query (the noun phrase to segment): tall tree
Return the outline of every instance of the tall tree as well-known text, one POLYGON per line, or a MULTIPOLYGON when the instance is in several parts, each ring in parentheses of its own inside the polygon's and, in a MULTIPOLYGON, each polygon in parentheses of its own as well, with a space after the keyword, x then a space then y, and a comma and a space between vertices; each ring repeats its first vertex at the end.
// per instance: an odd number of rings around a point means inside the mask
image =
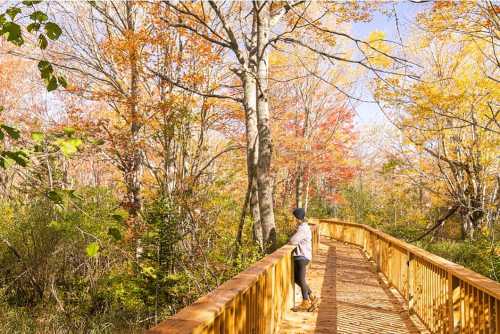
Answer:
POLYGON ((500 186, 498 174, 498 162, 494 157, 498 142, 498 113, 492 108, 498 100, 498 83, 490 77, 498 75, 498 67, 490 62, 495 51, 487 48, 489 41, 465 38, 460 31, 446 37, 435 35, 431 29, 418 36, 415 47, 420 49, 420 61, 423 67, 420 82, 410 84, 394 77, 384 82, 380 81, 377 96, 388 108, 392 108, 396 112, 397 118, 395 124, 402 129, 407 141, 406 153, 414 157, 408 161, 418 161, 418 155, 425 156, 430 163, 424 164, 425 169, 415 164, 413 168, 426 179, 426 188, 447 202, 450 214, 445 214, 446 219, 437 220, 440 226, 456 212, 462 221, 462 233, 464 238, 475 239, 480 230, 487 226, 488 230, 492 231, 494 223, 498 218, 498 205, 500 186))
MULTIPOLYGON (((229 88, 221 85, 217 92, 197 91, 199 95, 234 99, 244 104, 247 120, 247 150, 249 159, 248 170, 257 170, 248 174, 248 181, 251 199, 255 199, 254 174, 257 181, 260 224, 263 235, 262 243, 273 245, 275 233, 272 193, 272 140, 268 94, 269 53, 271 48, 283 43, 316 53, 322 58, 330 63, 338 62, 351 66, 358 66, 381 74, 400 73, 397 67, 392 70, 372 62, 373 58, 386 58, 402 67, 408 66, 404 59, 391 55, 384 49, 378 49, 376 45, 354 38, 337 26, 347 22, 369 20, 371 11, 376 5, 342 4, 295 1, 277 2, 272 1, 238 2, 227 3, 214 1, 189 3, 182 2, 176 3, 166 1, 162 3, 178 18, 167 17, 163 19, 173 27, 200 37, 213 44, 228 50, 231 55, 226 58, 233 71, 240 76, 243 94, 256 94, 256 98, 246 96, 240 97, 232 95, 229 88), (337 38, 347 41, 363 55, 360 59, 339 56, 334 50, 337 38), (257 123, 258 139, 258 153, 254 142, 254 130, 250 127, 257 123), (258 154, 258 165, 253 167, 252 154, 258 154), (253 99, 256 99, 256 114, 252 113, 253 99), (252 89, 253 81, 256 80, 256 90, 252 89)), ((255 200, 249 200, 254 217, 254 224, 259 224, 255 219, 257 215, 255 200)), ((174 85, 186 88, 183 82, 169 78, 174 85)), ((340 88, 331 82, 332 87, 340 88)))
POLYGON ((107 105, 101 113, 106 115, 106 108, 110 108, 116 117, 101 117, 100 122, 93 122, 96 137, 106 138, 110 145, 109 156, 121 172, 126 190, 124 205, 129 213, 131 229, 137 227, 142 206, 143 148, 142 139, 144 123, 147 111, 142 104, 141 93, 145 88, 145 80, 140 71, 140 65, 144 52, 144 42, 145 30, 140 25, 142 9, 138 2, 114 2, 98 1, 87 3, 59 3, 55 9, 59 15, 67 20, 62 27, 65 38, 51 50, 52 57, 58 60, 57 65, 73 74, 75 79, 69 91, 93 102, 95 107, 100 108, 107 105))
POLYGON ((315 53, 306 51, 292 56, 278 52, 273 53, 271 61, 273 69, 270 76, 272 82, 271 89, 273 93, 271 104, 273 111, 273 130, 277 144, 277 151, 275 155, 275 171, 277 182, 284 183, 283 202, 289 193, 295 193, 295 205, 307 208, 311 197, 319 194, 327 200, 334 199, 336 187, 342 182, 348 180, 352 175, 354 167, 349 160, 351 150, 356 138, 352 130, 353 111, 349 108, 346 96, 339 92, 332 92, 330 85, 321 79, 327 77, 339 84, 349 81, 348 74, 327 67, 320 71, 323 64, 315 53), (287 174, 276 172, 281 169, 286 169, 287 174), (322 73, 319 77, 311 73, 322 73))

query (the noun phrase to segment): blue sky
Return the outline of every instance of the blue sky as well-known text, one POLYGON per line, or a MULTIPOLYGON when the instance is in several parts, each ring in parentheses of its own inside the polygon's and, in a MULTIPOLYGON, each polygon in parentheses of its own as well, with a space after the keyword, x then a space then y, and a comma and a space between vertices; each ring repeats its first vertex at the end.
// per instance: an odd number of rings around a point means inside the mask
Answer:
MULTIPOLYGON (((395 18, 392 16, 390 17, 384 14, 377 12, 374 16, 372 21, 365 23, 357 23, 352 26, 351 33, 356 37, 362 39, 366 39, 371 32, 377 30, 382 31, 386 34, 386 38, 390 40, 399 41, 399 37, 397 33, 395 18)), ((417 13, 429 7, 430 3, 414 3, 407 1, 399 1, 397 2, 386 2, 386 8, 392 10, 393 3, 394 4, 399 22, 399 26, 404 43, 408 34, 409 27, 415 22, 415 18, 417 13)), ((359 103, 356 107, 356 115, 355 119, 356 127, 359 129, 375 124, 387 124, 389 123, 375 103, 359 103)), ((370 100, 371 96, 368 92, 368 86, 365 90, 367 94, 364 98, 370 100)))

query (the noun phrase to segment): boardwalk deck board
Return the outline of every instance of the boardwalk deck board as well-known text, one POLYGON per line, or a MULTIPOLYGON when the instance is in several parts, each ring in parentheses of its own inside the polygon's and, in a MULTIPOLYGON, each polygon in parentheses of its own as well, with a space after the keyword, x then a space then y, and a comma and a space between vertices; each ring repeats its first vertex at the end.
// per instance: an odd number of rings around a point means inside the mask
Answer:
MULTIPOLYGON (((374 334, 419 333, 427 333, 424 326, 416 319, 409 317, 407 310, 395 292, 387 286, 376 272, 375 268, 366 258, 360 249, 348 244, 332 240, 326 237, 322 237, 318 253, 308 271, 308 282, 312 290, 320 296, 321 304, 316 312, 287 312, 280 326, 280 334, 324 333, 337 334, 357 334, 370 333, 374 334)), ((297 294, 296 301, 300 301, 300 294, 297 294)), ((297 293, 300 288, 296 287, 297 293)))

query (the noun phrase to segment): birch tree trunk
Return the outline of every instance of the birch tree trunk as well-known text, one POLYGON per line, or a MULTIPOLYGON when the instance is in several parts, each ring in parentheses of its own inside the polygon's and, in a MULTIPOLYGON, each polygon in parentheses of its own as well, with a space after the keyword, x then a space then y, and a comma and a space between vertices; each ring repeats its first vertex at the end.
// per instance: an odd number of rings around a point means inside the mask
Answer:
MULTIPOLYGON (((307 157, 305 161, 300 160, 298 164, 297 170, 296 187, 296 206, 302 208, 307 209, 308 200, 309 180, 307 183, 307 187, 305 196, 305 200, 303 200, 304 196, 304 178, 306 174, 308 163, 309 157, 307 157)), ((304 123, 303 127, 302 136, 304 139, 308 139, 310 135, 310 129, 309 131, 310 123, 310 112, 311 108, 307 104, 304 110, 304 123)), ((305 152, 309 153, 311 148, 308 143, 304 147, 305 152)), ((304 103, 308 104, 310 102, 306 98, 304 103)), ((303 92, 300 93, 303 95, 303 92)))
MULTIPOLYGON (((128 111, 131 121, 130 129, 131 141, 129 151, 126 158, 126 165, 124 169, 126 187, 127 185, 128 209, 131 219, 136 220, 142 207, 141 189, 142 173, 142 153, 139 144, 139 132, 142 127, 141 118, 138 111, 138 64, 137 66, 138 58, 137 50, 133 50, 129 55, 130 67, 130 86, 128 100, 127 102, 129 111, 128 111)), ((133 32, 135 28, 135 24, 133 14, 133 2, 126 2, 126 11, 127 27, 129 31, 133 32)))
POLYGON ((258 171, 257 175, 258 185, 259 205, 263 236, 264 243, 268 249, 274 249, 276 244, 276 230, 273 206, 273 185, 271 172, 272 146, 272 141, 270 125, 270 117, 268 97, 268 70, 269 50, 268 46, 270 29, 270 2, 259 0, 254 3, 254 15, 257 15, 257 107, 259 151, 258 171))
POLYGON ((261 247, 263 244, 263 236, 260 218, 259 199, 257 174, 259 149, 256 104, 256 92, 257 88, 255 75, 255 71, 252 71, 252 66, 250 63, 249 70, 243 74, 244 96, 244 104, 246 117, 247 165, 248 182, 250 186, 250 193, 249 202, 250 210, 253 221, 253 230, 254 238, 261 247))
MULTIPOLYGON (((130 141, 125 158, 124 177, 127 189, 127 208, 130 219, 132 231, 137 234, 140 221, 140 212, 142 209, 142 200, 141 193, 143 169, 143 157, 142 150, 139 143, 139 133, 143 125, 141 116, 138 109, 139 94, 138 87, 139 82, 138 63, 138 51, 135 49, 129 52, 130 71, 129 82, 130 86, 127 101, 128 114, 130 118, 130 141)), ((134 2, 126 2, 126 23, 128 31, 135 32, 135 25, 133 9, 134 2)), ((136 239, 136 261, 142 260, 143 250, 142 241, 140 237, 136 239)))
POLYGON ((304 207, 303 207, 306 212, 307 213, 309 202, 310 183, 311 181, 309 177, 306 182, 305 191, 304 207))
POLYGON ((247 167, 248 183, 250 188, 249 201, 249 207, 253 222, 253 236, 258 245, 263 249, 263 235, 260 215, 257 174, 259 154, 257 106, 257 18, 253 16, 252 28, 251 32, 250 41, 247 45, 247 56, 243 65, 243 71, 242 79, 244 90, 244 104, 246 120, 247 162, 247 167))
POLYGON ((298 208, 302 208, 303 206, 303 200, 302 202, 303 194, 304 183, 303 180, 303 166, 301 162, 299 162, 299 164, 297 168, 296 183, 296 207, 298 208))

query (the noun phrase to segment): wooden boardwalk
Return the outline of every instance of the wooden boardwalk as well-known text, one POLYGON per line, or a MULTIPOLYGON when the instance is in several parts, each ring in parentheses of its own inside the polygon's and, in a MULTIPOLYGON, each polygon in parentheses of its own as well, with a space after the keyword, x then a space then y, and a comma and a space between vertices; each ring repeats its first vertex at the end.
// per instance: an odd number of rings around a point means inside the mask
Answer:
MULTIPOLYGON (((297 313, 288 311, 280 326, 280 333, 292 334, 307 333, 355 334, 371 333, 376 334, 417 333, 428 333, 425 328, 414 316, 409 317, 402 300, 394 289, 390 289, 376 272, 373 264, 368 261, 359 248, 321 236, 319 251, 308 271, 307 281, 314 293, 318 294, 322 301, 318 310, 314 313, 302 312, 297 313)), ((300 289, 296 285, 296 303, 300 302, 300 289)))
MULTIPOLYGON (((298 334, 302 333, 367 334, 429 333, 423 323, 434 333, 500 333, 500 284, 463 267, 379 231, 369 226, 330 219, 320 219, 312 226, 313 248, 317 254, 314 258, 308 274, 308 281, 313 291, 321 297, 322 301, 318 310, 313 313, 304 312, 294 313, 290 310, 294 297, 293 290, 291 257, 295 246, 285 245, 160 324, 146 332, 150 334, 187 334, 240 333, 245 334, 276 333, 298 334), (364 254, 368 254, 376 260, 381 272, 377 273, 373 262, 367 260, 364 254), (409 316, 405 306, 410 301, 415 315, 409 316), (394 287, 388 287, 385 278, 391 281, 394 287)), ((295 287, 296 303, 300 302, 299 289, 295 287)))

